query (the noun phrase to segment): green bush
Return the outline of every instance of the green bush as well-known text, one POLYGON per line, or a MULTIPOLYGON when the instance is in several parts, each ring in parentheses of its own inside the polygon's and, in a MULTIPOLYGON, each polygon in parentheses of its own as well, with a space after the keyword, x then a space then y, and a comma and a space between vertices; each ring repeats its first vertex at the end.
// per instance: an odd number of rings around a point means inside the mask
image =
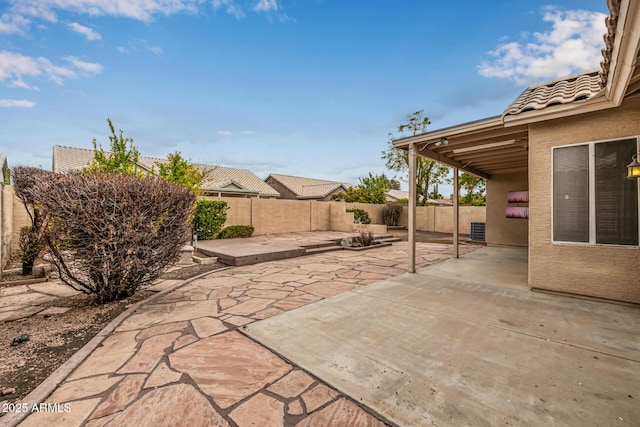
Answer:
POLYGON ((196 203, 193 224, 199 240, 208 240, 216 238, 226 221, 228 207, 226 201, 212 200, 200 200, 196 203))
POLYGON ((347 210, 347 212, 353 212, 354 216, 354 223, 363 224, 370 224, 371 220, 369 215, 367 211, 362 209, 350 209, 352 210, 347 210))
POLYGON ((251 237, 254 231, 254 227, 250 225, 236 225, 227 227, 220 231, 218 235, 218 239, 237 238, 246 238, 251 237))
POLYGON ((392 203, 403 204, 408 204, 409 200, 408 198, 401 198, 396 200, 392 203))

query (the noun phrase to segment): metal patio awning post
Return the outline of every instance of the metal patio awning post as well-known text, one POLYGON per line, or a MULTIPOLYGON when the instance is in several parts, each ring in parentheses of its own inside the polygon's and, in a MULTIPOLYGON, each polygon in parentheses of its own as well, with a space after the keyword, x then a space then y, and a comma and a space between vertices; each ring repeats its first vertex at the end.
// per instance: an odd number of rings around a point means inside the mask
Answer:
POLYGON ((408 159, 409 161, 409 192, 408 215, 408 244, 409 246, 408 273, 415 273, 416 255, 416 243, 415 239, 416 227, 416 200, 417 190, 416 186, 417 164, 417 157, 415 144, 411 143, 409 147, 408 159))
POLYGON ((454 192, 453 203, 453 217, 454 221, 453 236, 453 256, 458 259, 459 255, 459 245, 458 247, 459 233, 459 170, 456 166, 453 169, 454 178, 453 181, 454 192))

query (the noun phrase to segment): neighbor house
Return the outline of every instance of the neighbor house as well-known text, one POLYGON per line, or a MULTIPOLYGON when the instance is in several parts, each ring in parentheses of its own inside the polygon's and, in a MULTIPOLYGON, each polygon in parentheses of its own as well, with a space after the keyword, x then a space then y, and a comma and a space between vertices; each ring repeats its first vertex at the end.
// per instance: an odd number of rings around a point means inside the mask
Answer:
POLYGON ((501 115, 396 140, 395 146, 487 179, 486 240, 488 244, 528 246, 528 279, 530 287, 553 291, 636 303, 640 303, 639 180, 626 178, 626 167, 640 149, 640 69, 639 65, 640 15, 638 0, 608 0, 610 15, 606 20, 607 30, 601 68, 527 88, 501 115))
POLYGON ((280 193, 280 198, 287 199, 310 200, 329 201, 333 195, 346 191, 352 185, 339 182, 285 175, 277 174, 270 174, 264 181, 280 193))
MULTIPOLYGON (((403 201, 408 200, 409 196, 409 192, 407 191, 391 189, 385 193, 387 202, 396 202, 399 200, 403 201)), ((451 206, 451 201, 446 199, 427 199, 425 205, 434 205, 451 206)), ((423 196, 420 196, 420 201, 423 201, 423 196)))
MULTIPOLYGON (((197 166, 207 171, 206 178, 202 188, 205 195, 217 197, 249 197, 272 198, 278 197, 279 193, 250 171, 242 169, 197 164, 197 166)), ((53 163, 52 168, 53 172, 66 172, 86 168, 94 158, 94 150, 55 145, 53 149, 53 163)), ((158 170, 157 163, 165 163, 166 159, 139 156, 138 165, 142 170, 152 173, 158 170)))

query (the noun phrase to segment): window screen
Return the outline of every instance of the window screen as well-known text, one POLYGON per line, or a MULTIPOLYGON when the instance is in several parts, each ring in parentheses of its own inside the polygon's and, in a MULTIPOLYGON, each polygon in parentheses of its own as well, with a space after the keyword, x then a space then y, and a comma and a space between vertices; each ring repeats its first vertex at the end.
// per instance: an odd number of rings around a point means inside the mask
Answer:
POLYGON ((557 241, 578 242, 589 242, 589 145, 570 146, 553 149, 553 239, 557 241))
POLYGON ((637 144, 636 139, 595 144, 595 197, 596 243, 605 244, 638 245, 638 180, 626 179, 626 165, 637 151, 637 144))

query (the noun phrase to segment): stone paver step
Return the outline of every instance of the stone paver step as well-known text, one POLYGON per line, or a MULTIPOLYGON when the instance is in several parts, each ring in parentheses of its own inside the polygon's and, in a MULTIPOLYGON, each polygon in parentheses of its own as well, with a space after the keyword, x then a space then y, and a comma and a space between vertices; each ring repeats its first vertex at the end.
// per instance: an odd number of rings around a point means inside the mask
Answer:
POLYGON ((397 237, 384 237, 382 238, 377 238, 376 241, 381 243, 384 242, 397 242, 401 241, 401 239, 397 237))
POLYGON ((323 253, 327 252, 338 251, 343 249, 343 247, 332 244, 334 245, 306 249, 305 255, 309 255, 323 253))
POLYGON ((337 244, 335 240, 331 240, 329 241, 317 242, 299 245, 302 247, 306 249, 313 249, 318 248, 333 247, 337 245, 337 244))

